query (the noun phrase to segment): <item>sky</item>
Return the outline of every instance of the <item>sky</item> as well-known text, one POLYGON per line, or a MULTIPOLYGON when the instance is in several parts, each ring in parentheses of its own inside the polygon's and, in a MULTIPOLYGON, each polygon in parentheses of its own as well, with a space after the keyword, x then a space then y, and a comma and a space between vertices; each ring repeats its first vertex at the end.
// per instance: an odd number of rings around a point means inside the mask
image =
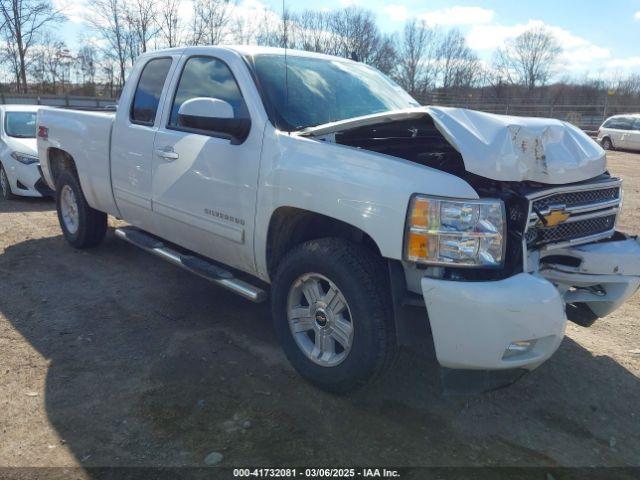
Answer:
MULTIPOLYGON (((377 16, 379 26, 385 32, 400 31, 408 18, 415 17, 445 28, 459 28, 465 35, 469 44, 485 62, 490 63, 493 52, 507 40, 534 26, 545 26, 556 35, 564 49, 561 68, 557 75, 579 79, 585 77, 611 79, 631 73, 640 73, 640 0, 610 0, 606 3, 599 0, 482 0, 324 0, 320 3, 312 3, 307 0, 285 0, 286 7, 294 11, 309 8, 335 9, 353 5, 372 10, 377 16)), ((71 47, 77 47, 80 34, 90 35, 82 17, 88 0, 54 0, 55 4, 67 14, 69 21, 58 33, 71 47)), ((252 18, 252 11, 269 8, 277 12, 282 12, 282 0, 238 0, 239 7, 252 18)), ((185 0, 185 11, 189 10, 189 0, 185 0)))

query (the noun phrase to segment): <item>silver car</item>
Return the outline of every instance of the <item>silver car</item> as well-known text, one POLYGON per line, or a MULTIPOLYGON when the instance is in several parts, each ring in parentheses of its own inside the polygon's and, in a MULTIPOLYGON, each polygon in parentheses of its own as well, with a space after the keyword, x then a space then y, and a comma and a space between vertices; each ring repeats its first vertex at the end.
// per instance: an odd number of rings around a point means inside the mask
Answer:
POLYGON ((605 150, 623 149, 640 151, 640 114, 627 114, 623 115, 618 115, 608 118, 599 129, 597 138, 599 142, 605 150))

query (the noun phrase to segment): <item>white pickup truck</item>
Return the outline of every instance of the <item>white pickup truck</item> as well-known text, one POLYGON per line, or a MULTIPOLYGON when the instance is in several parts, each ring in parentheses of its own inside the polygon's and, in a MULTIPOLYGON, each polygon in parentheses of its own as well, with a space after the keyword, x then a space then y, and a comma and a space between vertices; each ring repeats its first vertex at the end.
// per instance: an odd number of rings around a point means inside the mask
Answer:
POLYGON ((199 47, 162 50, 141 56, 124 88, 116 115, 42 108, 38 115, 38 152, 46 181, 56 191, 59 220, 66 240, 77 249, 99 245, 107 228, 107 214, 124 220, 132 226, 116 229, 115 235, 258 303, 270 297, 275 329, 286 355, 301 375, 330 392, 345 392, 368 382, 390 365, 398 348, 424 332, 448 378, 497 386, 541 365, 562 342, 567 318, 585 326, 616 309, 640 287, 640 246, 638 240, 615 230, 622 199, 621 181, 607 173, 605 151, 578 129, 562 121, 491 115, 463 109, 423 107, 377 70, 350 60, 308 53, 255 47, 199 47))

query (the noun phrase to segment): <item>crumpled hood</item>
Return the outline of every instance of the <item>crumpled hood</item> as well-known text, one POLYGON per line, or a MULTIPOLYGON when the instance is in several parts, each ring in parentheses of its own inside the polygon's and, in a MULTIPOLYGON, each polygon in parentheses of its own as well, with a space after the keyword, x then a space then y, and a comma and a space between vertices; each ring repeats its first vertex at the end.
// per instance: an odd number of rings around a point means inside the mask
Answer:
POLYGON ((567 184, 586 180, 604 173, 606 169, 606 156, 604 150, 580 129, 568 123, 553 119, 505 116, 458 108, 434 107, 423 107, 376 114, 327 124, 305 130, 301 135, 319 136, 332 134, 341 130, 429 115, 437 128, 451 145, 460 153, 467 171, 483 177, 501 181, 533 181, 548 184, 567 184))
POLYGON ((549 184, 563 184, 583 181, 604 173, 606 169, 606 156, 604 150, 580 129, 568 123, 553 119, 533 118, 496 115, 464 109, 452 108, 428 107, 428 112, 445 138, 461 153, 467 171, 490 179, 508 181, 534 181, 549 184))

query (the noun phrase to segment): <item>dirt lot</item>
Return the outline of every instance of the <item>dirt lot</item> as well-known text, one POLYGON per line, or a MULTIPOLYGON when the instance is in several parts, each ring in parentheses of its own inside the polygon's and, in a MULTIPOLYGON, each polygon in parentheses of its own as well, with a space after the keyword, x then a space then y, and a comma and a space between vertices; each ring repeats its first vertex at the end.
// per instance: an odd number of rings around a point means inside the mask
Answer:
MULTIPOLYGON (((348 398, 337 398, 320 392, 299 379, 287 363, 274 338, 267 305, 256 306, 109 236, 101 248, 81 253, 73 251, 62 239, 52 202, 24 200, 0 203, 0 466, 150 466, 201 465, 212 450, 225 454, 221 466, 250 465, 525 466, 640 466, 640 295, 610 317, 585 330, 571 324, 559 352, 546 364, 508 389, 469 397, 447 397, 440 392, 439 371, 430 352, 405 352, 394 372, 377 385, 348 398)), ((640 155, 612 153, 610 170, 626 180, 623 228, 640 234, 640 155)))

